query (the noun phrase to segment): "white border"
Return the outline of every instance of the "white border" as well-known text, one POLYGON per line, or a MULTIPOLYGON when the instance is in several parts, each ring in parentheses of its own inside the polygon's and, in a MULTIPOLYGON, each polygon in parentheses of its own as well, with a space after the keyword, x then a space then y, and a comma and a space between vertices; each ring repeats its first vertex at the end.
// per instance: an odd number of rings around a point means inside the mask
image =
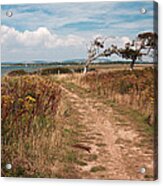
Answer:
MULTIPOLYGON (((125 184, 130 186, 131 185, 137 185, 141 186, 146 185, 163 185, 163 149, 161 145, 163 141, 163 114, 161 114, 161 110, 163 113, 163 95, 163 85, 162 80, 163 82, 163 49, 162 45, 163 43, 163 39, 162 35, 163 33, 162 26, 160 26, 162 22, 161 18, 163 18, 163 0, 156 0, 159 4, 159 16, 160 20, 159 23, 159 49, 160 53, 159 58, 159 180, 158 180, 154 182, 150 182, 142 181, 144 182, 136 181, 114 181, 86 180, 74 180, 44 179, 34 179, 14 178, 0 178, 0 185, 7 186, 7 185, 18 186, 42 186, 46 185, 51 186, 51 185, 70 186, 76 186, 76 185, 81 186, 92 185, 97 186, 106 185, 104 186, 113 185, 120 186, 125 184)), ((11 4, 36 3, 46 3, 67 2, 98 2, 103 0, 81 0, 77 1, 73 0, 47 0, 49 1, 43 0, 1 0, 0 4, 11 4)), ((113 0, 116 1, 125 1, 123 0, 113 0)), ((133 1, 137 1, 135 0, 130 0, 133 1)))

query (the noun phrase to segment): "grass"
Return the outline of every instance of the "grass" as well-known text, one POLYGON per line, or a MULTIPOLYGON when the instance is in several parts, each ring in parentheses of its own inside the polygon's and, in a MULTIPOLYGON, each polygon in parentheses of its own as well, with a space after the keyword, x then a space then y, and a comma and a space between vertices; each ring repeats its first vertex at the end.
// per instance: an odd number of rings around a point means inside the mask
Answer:
POLYGON ((90 172, 94 172, 93 173, 101 171, 105 171, 107 169, 105 167, 101 166, 95 166, 91 168, 90 172))
POLYGON ((89 159, 88 157, 88 161, 96 161, 98 158, 99 157, 95 154, 90 154, 89 159))
POLYGON ((107 145, 103 143, 102 143, 97 143, 96 146, 101 147, 103 147, 107 145))
POLYGON ((88 91, 87 89, 83 89, 83 88, 77 85, 72 82, 66 81, 67 80, 62 80, 62 84, 63 84, 65 85, 63 86, 72 92, 76 92, 74 93, 78 92, 76 93, 81 97, 83 97, 87 95, 88 91))
MULTIPOLYGON (((118 121, 118 125, 124 126, 128 125, 132 125, 140 134, 140 135, 145 137, 142 143, 143 144, 138 144, 138 146, 142 145, 143 146, 148 146, 150 147, 153 142, 154 139, 153 139, 157 123, 155 124, 150 124, 148 120, 149 115, 146 113, 141 112, 141 110, 137 109, 136 109, 131 105, 127 105, 122 104, 115 100, 105 96, 97 93, 99 92, 92 90, 91 91, 91 87, 83 85, 83 81, 82 79, 80 83, 76 83, 75 78, 76 77, 70 77, 74 79, 69 79, 65 80, 64 77, 60 82, 58 79, 58 83, 63 84, 64 88, 65 87, 72 92, 73 92, 83 99, 86 98, 96 99, 106 105, 113 108, 114 113, 114 117, 116 117, 116 121, 118 121)), ((149 73, 148 69, 147 71, 147 75, 149 73)), ((144 72, 140 72, 142 73, 146 73, 146 71, 144 72)), ((151 87, 150 83, 148 86, 151 87)), ((99 109, 103 109, 101 108, 99 107, 99 109)))
MULTIPOLYGON (((111 104, 114 111, 114 118, 118 121, 118 125, 122 126, 131 125, 136 129, 143 138, 142 142, 136 145, 140 147, 141 145, 142 147, 145 146, 151 148, 153 148, 155 132, 156 130, 156 126, 154 125, 149 125, 147 118, 149 117, 144 114, 139 112, 139 111, 132 109, 129 107, 125 107, 114 102, 113 104, 112 101, 107 101, 106 104, 109 105, 111 104)), ((117 143, 119 143, 118 140, 117 143)), ((121 143, 123 143, 122 141, 121 143)))
MULTIPOLYGON (((75 144, 79 143, 80 137, 81 124, 80 124, 78 116, 79 115, 78 110, 75 109, 71 104, 69 98, 64 94, 62 94, 60 108, 59 106, 59 111, 56 118, 56 122, 61 126, 60 131, 62 135, 62 142, 61 146, 58 151, 57 162, 58 160, 58 166, 57 164, 58 170, 54 173, 60 176, 58 177, 65 178, 79 178, 78 171, 76 168, 76 165, 82 166, 86 166, 88 164, 83 160, 83 155, 81 151, 77 149, 72 147, 75 144)), ((83 125, 81 127, 85 129, 83 125)))
POLYGON ((75 108, 72 107, 69 99, 64 93, 63 95, 57 84, 49 77, 43 77, 36 75, 31 76, 27 75, 25 76, 12 76, 14 77, 5 76, 2 80, 2 155, 2 176, 23 177, 48 177, 71 178, 77 178, 78 174, 75 165, 84 166, 88 164, 83 160, 83 157, 79 150, 73 149, 72 145, 78 143, 78 139, 81 128, 81 124, 79 123, 78 112, 75 108), (13 168, 9 172, 5 167, 6 163, 11 163, 13 168))
POLYGON ((46 173, 46 177, 47 176, 51 175, 50 165, 54 163, 56 155, 55 151, 56 151, 60 144, 60 133, 57 124, 55 120, 60 99, 61 90, 55 83, 46 78, 42 78, 35 75, 36 76, 6 77, 8 76, 2 78, 2 160, 3 158, 2 167, 2 176, 31 177, 35 175, 41 175, 46 173), (7 171, 5 168, 5 164, 9 162, 11 163, 13 168, 12 171, 7 171))
MULTIPOLYGON (((70 178, 79 178, 78 172, 75 165, 86 166, 89 161, 96 161, 99 157, 95 154, 83 155, 83 151, 71 147, 81 140, 81 131, 87 130, 79 121, 79 112, 72 106, 69 98, 62 94, 61 90, 57 84, 63 85, 67 89, 79 95, 80 98, 90 98, 106 105, 104 106, 112 107, 117 121, 122 125, 128 121, 134 125, 139 132, 146 136, 146 141, 141 143, 152 143, 155 126, 153 122, 149 121, 149 115, 153 118, 154 112, 150 109, 153 104, 153 90, 152 69, 134 71, 134 75, 127 71, 118 71, 102 72, 101 74, 95 73, 88 73, 85 77, 83 76, 76 80, 74 75, 66 76, 60 80, 56 75, 42 76, 34 75, 14 76, 10 77, 6 76, 2 78, 2 160, 2 176, 25 177, 47 177, 70 178), (136 102, 128 102, 128 98, 131 101, 136 95, 137 85, 141 98, 138 106, 136 102), (12 171, 7 171, 5 168, 6 163, 11 163, 13 167, 12 171), (146 105, 146 113, 141 106, 141 105, 146 105), (110 87, 114 89, 113 93, 109 92, 110 87), (119 83, 122 79, 124 83, 119 83), (138 80, 141 76, 142 80, 138 80)), ((90 172, 97 172, 107 170, 102 166, 96 166, 91 168, 90 172)), ((95 136, 83 137, 88 141, 102 135, 96 132, 95 136)), ((105 143, 95 143, 99 147, 104 147, 105 143)), ((96 106, 102 109, 101 106, 96 106)))
POLYGON ((81 166, 86 166, 87 164, 87 163, 81 160, 79 160, 79 157, 81 159, 81 156, 74 151, 69 151, 65 156, 64 161, 70 163, 74 163, 81 166))
MULTIPOLYGON (((121 115, 126 116, 127 116, 127 117, 129 121, 137 124, 137 128, 140 129, 149 135, 152 136, 154 135, 154 131, 155 127, 154 125, 149 125, 147 119, 148 117, 145 115, 136 110, 128 108, 128 107, 121 106, 116 104, 115 103, 113 108, 121 115)), ((118 118, 118 122, 119 120, 121 124, 122 122, 122 124, 126 122, 125 120, 121 119, 118 118)))
MULTIPOLYGON (((105 95, 97 94, 99 93, 95 90, 92 90, 89 86, 85 88, 85 86, 83 86, 83 81, 86 81, 82 79, 81 80, 81 85, 75 83, 64 79, 61 80, 63 81, 59 81, 58 79, 58 83, 60 83, 69 90, 79 95, 80 97, 85 98, 93 98, 97 99, 103 103, 104 104, 110 106, 118 113, 118 117, 117 120, 118 120, 120 124, 127 125, 125 120, 123 118, 119 118, 119 114, 128 118, 130 122, 132 122, 136 123, 138 129, 140 129, 144 132, 151 136, 153 136, 155 129, 155 125, 148 121, 148 116, 149 118, 148 112, 146 113, 140 111, 142 110, 136 109, 131 105, 125 104, 127 105, 122 104, 115 100, 105 96, 105 95)), ((148 78, 148 76, 147 76, 150 70, 150 76, 152 72, 152 71, 150 68, 149 70, 145 70, 143 73, 140 69, 142 75, 144 72, 144 77, 148 78)), ((153 90, 149 87, 153 84, 148 84, 149 88, 148 91, 153 90)), ((150 115, 154 115, 154 111, 153 110, 150 114, 150 115)), ((92 80, 92 84, 97 83, 92 80)), ((150 101, 149 107, 150 106, 152 106, 150 101)), ((137 73, 139 73, 139 70, 137 70, 137 73)), ((85 77, 81 77, 84 78, 85 80, 85 77)), ((127 74, 129 73, 127 72, 126 72, 127 74)), ((147 100, 146 100, 147 102, 149 101, 147 100)), ((147 97, 148 99, 148 94, 147 97)))
POLYGON ((141 113, 147 116, 149 119, 148 121, 150 125, 154 125, 156 121, 154 112, 157 102, 156 96, 157 92, 157 86, 154 81, 154 69, 152 68, 146 68, 142 70, 135 70, 132 72, 128 70, 110 71, 98 73, 94 72, 93 73, 89 73, 81 78, 81 85, 85 86, 92 92, 98 96, 101 97, 106 100, 109 100, 111 106, 112 106, 116 103, 125 107, 127 106, 133 110, 136 110, 141 113))

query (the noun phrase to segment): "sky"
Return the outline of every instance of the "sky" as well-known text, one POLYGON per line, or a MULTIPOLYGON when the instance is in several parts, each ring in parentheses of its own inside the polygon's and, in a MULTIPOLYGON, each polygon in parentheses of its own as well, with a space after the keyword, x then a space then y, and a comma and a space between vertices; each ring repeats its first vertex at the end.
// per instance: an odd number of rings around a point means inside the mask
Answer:
POLYGON ((153 31, 153 1, 142 1, 129 2, 116 2, 82 3, 64 3, 48 4, 4 5, 1 6, 1 56, 2 62, 41 60, 52 61, 61 61, 69 59, 75 59, 86 58, 87 54, 87 47, 92 39, 98 36, 109 37, 106 44, 108 48, 112 44, 116 44, 120 47, 123 47, 125 43, 135 38, 138 33, 148 31, 153 31), (5 16, 7 11, 12 11, 13 13, 12 17, 5 16), (144 14, 140 13, 140 8, 144 8, 148 11, 144 14))

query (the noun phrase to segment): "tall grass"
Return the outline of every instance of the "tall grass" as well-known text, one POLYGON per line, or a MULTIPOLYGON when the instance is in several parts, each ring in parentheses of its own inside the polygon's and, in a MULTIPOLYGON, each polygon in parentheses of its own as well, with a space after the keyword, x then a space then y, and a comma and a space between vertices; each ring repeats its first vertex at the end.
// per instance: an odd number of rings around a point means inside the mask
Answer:
POLYGON ((51 170, 47 167, 52 164, 55 159, 55 150, 59 144, 59 134, 56 128, 55 117, 60 99, 60 95, 61 91, 58 86, 48 79, 35 75, 32 76, 11 77, 5 76, 2 80, 2 104, 1 102, 2 112, 1 116, 2 122, 2 175, 9 176, 28 176, 26 177, 35 176, 43 176, 40 174, 45 173, 47 176, 51 174, 51 170), (6 163, 11 163, 13 167, 11 171, 7 171, 5 168, 6 163))
POLYGON ((155 121, 154 114, 155 104, 157 100, 156 101, 157 98, 156 93, 157 89, 155 81, 155 76, 154 78, 155 73, 153 68, 147 68, 143 70, 136 70, 132 72, 128 70, 122 71, 117 71, 98 73, 89 73, 81 79, 81 83, 87 86, 91 89, 90 90, 98 95, 111 100, 122 105, 127 106, 133 109, 137 110, 147 116, 147 117, 149 124, 151 124, 155 121))

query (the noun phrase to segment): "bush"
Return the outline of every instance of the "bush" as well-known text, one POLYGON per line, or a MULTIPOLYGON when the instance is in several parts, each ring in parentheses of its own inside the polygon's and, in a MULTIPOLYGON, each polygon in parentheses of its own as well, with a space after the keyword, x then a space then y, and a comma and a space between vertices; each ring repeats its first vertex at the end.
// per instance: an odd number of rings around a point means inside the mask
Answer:
POLYGON ((23 70, 15 70, 10 72, 9 71, 8 76, 18 76, 27 75, 29 73, 23 70))

